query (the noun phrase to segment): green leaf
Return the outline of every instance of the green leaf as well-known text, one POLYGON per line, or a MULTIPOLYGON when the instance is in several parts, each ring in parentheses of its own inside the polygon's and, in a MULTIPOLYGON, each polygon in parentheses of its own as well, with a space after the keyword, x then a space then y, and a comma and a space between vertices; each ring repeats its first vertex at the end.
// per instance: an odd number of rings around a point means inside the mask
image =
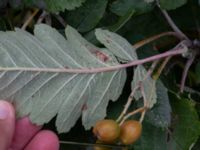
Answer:
MULTIPOLYGON (((128 11, 125 15, 120 17, 116 23, 110 26, 104 27, 101 28, 106 29, 107 29, 113 32, 116 32, 124 26, 131 18, 135 12, 134 10, 129 10, 131 11, 128 11)), ((96 44, 100 44, 99 43, 96 38, 95 35, 95 30, 93 30, 91 31, 84 36, 84 37, 90 41, 91 42, 96 44)))
MULTIPOLYGON (((139 82, 142 82, 144 89, 145 96, 147 99, 147 106, 150 108, 152 108, 154 104, 155 104, 157 100, 156 85, 156 81, 154 80, 150 77, 148 76, 146 79, 147 72, 145 68, 141 65, 138 65, 135 70, 134 73, 134 75, 132 83, 132 88, 133 90, 135 86, 136 87, 139 82)), ((142 97, 142 95, 140 91, 136 91, 134 95, 134 97, 137 101, 138 100, 142 97)))
POLYGON ((120 16, 122 16, 126 14, 129 10, 133 10, 133 9, 138 13, 140 14, 148 11, 152 10, 153 6, 151 3, 148 3, 142 0, 117 0, 113 2, 110 8, 112 12, 120 16))
POLYGON ((188 1, 186 0, 159 0, 160 2, 160 4, 161 8, 169 10, 175 9, 183 5, 188 1))
POLYGON ((171 121, 171 107, 169 103, 168 91, 166 87, 165 87, 161 81, 158 81, 156 85, 157 101, 157 102, 151 110, 147 111, 145 118, 146 121, 157 127, 160 127, 165 128, 169 126, 171 121))
POLYGON ((114 24, 114 25, 107 27, 110 31, 115 32, 122 28, 131 18, 135 12, 135 10, 131 10, 129 11, 123 16, 121 16, 117 22, 117 23, 114 24))
POLYGON ((193 102, 187 99, 178 99, 174 94, 171 98, 171 104, 173 112, 174 120, 173 124, 174 124, 169 143, 169 149, 182 150, 188 150, 197 140, 200 135, 200 123, 198 115, 196 111, 195 106, 193 102))
POLYGON ((104 13, 107 5, 108 0, 95 0, 97 1, 91 0, 87 0, 81 7, 73 11, 70 11, 67 15, 67 19, 70 25, 71 25, 76 28, 77 28, 78 31, 82 32, 86 32, 94 28, 98 23, 103 16, 104 13))
POLYGON ((85 0, 64 0, 66 1, 60 0, 44 0, 46 4, 47 10, 51 12, 53 12, 64 11, 65 9, 69 10, 73 10, 74 9, 81 6, 83 2, 87 1, 85 0))
POLYGON ((161 128, 158 128, 149 123, 143 122, 143 129, 142 134, 139 140, 134 144, 130 147, 134 147, 134 150, 167 150, 167 132, 161 128))
POLYGON ((9 4, 13 7, 19 7, 24 5, 29 7, 33 7, 35 6, 39 8, 48 10, 48 11, 52 12, 56 13, 54 12, 64 11, 65 9, 70 10, 72 10, 76 8, 81 6, 86 0, 22 0, 24 1, 20 0, 9 0, 9 4))
MULTIPOLYGON (((33 122, 34 123, 41 125, 51 120, 57 114, 56 125, 59 132, 67 132, 74 125, 78 118, 82 115, 83 124, 87 130, 98 120, 103 119, 106 115, 106 110, 109 100, 116 100, 121 93, 126 77, 125 69, 110 72, 89 74, 67 73, 43 71, 37 71, 38 67, 41 70, 51 68, 56 68, 60 70, 67 68, 73 68, 77 69, 90 68, 107 67, 118 64, 117 60, 113 58, 112 60, 104 62, 97 57, 95 52, 101 51, 99 48, 86 41, 79 33, 69 26, 66 29, 67 40, 59 33, 54 29, 46 25, 42 24, 40 25, 36 25, 34 32, 35 36, 32 35, 25 31, 18 29, 16 31, 4 32, 0 32, 0 99, 5 99, 15 104, 17 115, 20 117, 28 115, 33 122), (5 70, 11 68, 15 69, 15 71, 7 71, 5 70), (36 71, 27 70, 26 68, 32 69, 36 67, 36 71)), ((103 52, 107 52, 105 48, 103 52)))
POLYGON ((41 9, 47 8, 46 7, 46 2, 45 4, 44 0, 8 0, 10 5, 11 5, 11 7, 15 8, 22 7, 23 9, 23 6, 30 7, 37 7, 41 9))
POLYGON ((135 50, 130 43, 127 42, 127 40, 120 36, 115 33, 113 33, 107 30, 100 29, 96 29, 95 34, 98 40, 103 44, 116 56, 123 60, 128 61, 133 60, 137 60, 137 55, 135 50))
POLYGON ((4 18, 0 18, 0 30, 1 30, 5 31, 7 28, 6 24, 6 20, 4 18))

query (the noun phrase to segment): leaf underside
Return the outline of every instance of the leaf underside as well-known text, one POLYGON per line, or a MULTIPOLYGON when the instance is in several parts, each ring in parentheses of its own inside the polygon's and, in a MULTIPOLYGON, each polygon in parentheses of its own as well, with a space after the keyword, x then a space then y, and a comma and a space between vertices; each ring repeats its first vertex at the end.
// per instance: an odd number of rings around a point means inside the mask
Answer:
MULTIPOLYGON (((121 93, 126 77, 126 73, 124 69, 114 71, 110 72, 86 74, 50 72, 26 71, 19 70, 13 71, 4 71, 4 68, 58 68, 62 69, 69 68, 74 68, 79 69, 90 68, 107 67, 118 64, 117 60, 112 57, 112 59, 106 62, 99 59, 94 53, 102 50, 89 43, 77 32, 73 28, 69 26, 66 29, 66 34, 67 40, 54 29, 44 24, 40 24, 35 27, 34 36, 25 31, 18 29, 16 31, 4 32, 0 32, 0 98, 10 101, 15 105, 18 117, 29 116, 33 123, 41 125, 50 121, 57 114, 56 125, 59 132, 68 132, 82 114, 82 121, 85 128, 88 129, 98 120, 103 119, 106 115, 106 109, 109 100, 116 100, 121 93)), ((105 53, 109 48, 104 50, 105 53)))
MULTIPOLYGON (((98 40, 103 44, 117 57, 121 60, 124 61, 131 61, 138 60, 138 58, 135 49, 133 52, 133 49, 131 45, 121 37, 115 33, 112 33, 106 30, 98 29, 97 29, 95 33, 98 40)), ((147 75, 147 71, 144 67, 143 65, 138 65, 135 70, 134 73, 134 75, 132 83, 132 89, 133 89, 137 86, 139 82, 142 82, 144 87, 144 93, 147 99, 147 106, 150 108, 154 107, 153 106, 157 101, 156 85, 156 81, 154 80, 149 76, 146 79, 145 76, 147 75)), ((135 100, 139 100, 142 96, 140 91, 136 91, 134 95, 135 100)))
MULTIPOLYGON (((152 108, 154 104, 155 104, 157 100, 156 85, 156 81, 154 80, 150 77, 148 76, 146 79, 147 72, 145 68, 141 65, 138 65, 134 72, 134 75, 132 83, 132 89, 139 83, 137 82, 142 82, 144 90, 145 95, 147 102, 147 106, 150 108, 152 108)), ((142 97, 142 95, 140 91, 136 91, 134 97, 137 101, 138 100, 142 97)))

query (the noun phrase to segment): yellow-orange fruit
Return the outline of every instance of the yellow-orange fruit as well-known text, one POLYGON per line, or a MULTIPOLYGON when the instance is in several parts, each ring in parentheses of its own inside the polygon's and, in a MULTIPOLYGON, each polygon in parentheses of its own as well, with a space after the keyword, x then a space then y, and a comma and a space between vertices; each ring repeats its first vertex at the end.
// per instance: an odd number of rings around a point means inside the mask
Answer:
POLYGON ((126 145, 134 143, 141 135, 142 130, 142 126, 140 122, 133 120, 128 120, 130 121, 126 121, 121 125, 121 129, 120 138, 121 142, 126 145))
POLYGON ((101 141, 107 143, 113 143, 119 138, 120 132, 120 128, 116 121, 107 119, 106 121, 106 119, 104 120, 98 121, 94 127, 93 130, 94 135, 101 141))

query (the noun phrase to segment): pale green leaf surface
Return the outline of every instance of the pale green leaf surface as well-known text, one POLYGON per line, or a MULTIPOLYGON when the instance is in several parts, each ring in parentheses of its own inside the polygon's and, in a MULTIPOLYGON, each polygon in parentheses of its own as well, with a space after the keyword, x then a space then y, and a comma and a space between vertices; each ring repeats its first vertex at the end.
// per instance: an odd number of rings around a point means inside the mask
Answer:
MULTIPOLYGON (((152 77, 147 77, 146 80, 144 80, 147 74, 147 72, 145 68, 141 65, 138 65, 134 71, 134 75, 132 83, 132 89, 139 83, 137 82, 142 82, 144 88, 144 92, 147 99, 147 103, 148 107, 152 108, 154 104, 155 104, 157 100, 156 85, 156 81, 151 78, 152 77)), ((140 91, 136 91, 134 95, 134 97, 137 101, 138 100, 142 97, 142 95, 140 91)))
POLYGON ((98 40, 103 44, 116 56, 122 59, 123 60, 129 61, 133 60, 137 60, 137 56, 136 51, 132 46, 131 44, 127 42, 127 40, 122 37, 121 37, 115 33, 113 33, 107 30, 100 29, 96 29, 95 34, 98 40))
MULTIPOLYGON (((114 55, 122 60, 130 61, 137 60, 138 58, 136 52, 136 51, 126 40, 115 33, 113 33, 107 30, 98 29, 97 28, 95 33, 97 38, 97 39, 109 49, 114 55)), ((151 108, 155 104, 157 99, 156 88, 156 82, 152 78, 148 77, 147 78, 143 83, 144 87, 144 91, 148 101, 148 106, 151 108)), ((141 81, 143 81, 147 72, 143 66, 141 65, 139 65, 136 69, 134 73, 134 78, 132 84, 132 89, 141 81)), ((137 100, 142 96, 140 92, 138 91, 137 91, 134 96, 137 100)))
MULTIPOLYGON (((94 53, 100 51, 100 49, 84 40, 79 33, 69 26, 67 27, 66 32, 67 40, 63 37, 54 29, 46 25, 42 24, 36 26, 34 32, 35 36, 32 35, 25 31, 18 29, 14 32, 1 32, 0 37, 0 64, 1 68, 0 77, 0 98, 15 103, 17 115, 20 117, 28 115, 33 122, 40 125, 50 121, 53 117, 57 115, 56 125, 59 132, 65 132, 70 130, 82 113, 83 124, 88 130, 98 119, 103 119, 106 115, 106 107, 109 100, 116 100, 120 94, 126 78, 125 70, 124 69, 111 72, 87 74, 61 73, 57 72, 53 73, 47 72, 17 71, 5 71, 2 69, 11 67, 14 68, 22 67, 35 68, 58 68, 63 69, 67 67, 70 68, 90 68, 105 67, 118 64, 118 62, 113 58, 107 62, 102 62, 94 53)), ((104 53, 108 50, 104 49, 104 53)))

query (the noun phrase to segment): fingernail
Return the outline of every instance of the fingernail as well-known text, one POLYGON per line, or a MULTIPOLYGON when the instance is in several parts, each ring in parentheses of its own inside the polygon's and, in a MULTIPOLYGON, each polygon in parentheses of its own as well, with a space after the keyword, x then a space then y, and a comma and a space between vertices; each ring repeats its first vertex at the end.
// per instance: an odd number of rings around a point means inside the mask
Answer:
POLYGON ((7 106, 5 102, 1 101, 0 102, 0 119, 2 120, 6 119, 9 114, 8 106, 7 106))

